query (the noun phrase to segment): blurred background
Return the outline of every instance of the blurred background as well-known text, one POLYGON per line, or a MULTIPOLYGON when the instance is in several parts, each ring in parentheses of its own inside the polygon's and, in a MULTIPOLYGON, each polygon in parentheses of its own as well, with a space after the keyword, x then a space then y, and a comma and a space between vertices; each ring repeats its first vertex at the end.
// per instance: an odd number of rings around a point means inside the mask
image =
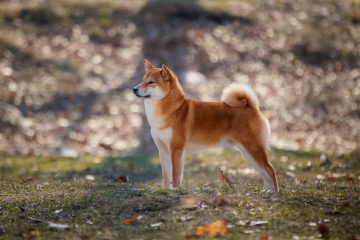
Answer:
POLYGON ((219 101, 222 90, 227 84, 238 81, 250 84, 258 94, 262 111, 269 118, 273 133, 272 144, 276 148, 308 150, 316 149, 332 153, 355 151, 360 145, 360 0, 304 0, 300 1, 284 0, 257 1, 253 0, 146 1, 74 0, 0 0, 0 153, 8 155, 58 155, 74 157, 82 154, 115 155, 155 152, 155 148, 150 136, 149 126, 145 119, 142 100, 135 97, 131 88, 139 83, 144 73, 143 59, 147 58, 156 65, 165 63, 179 75, 188 96, 210 101, 219 101))

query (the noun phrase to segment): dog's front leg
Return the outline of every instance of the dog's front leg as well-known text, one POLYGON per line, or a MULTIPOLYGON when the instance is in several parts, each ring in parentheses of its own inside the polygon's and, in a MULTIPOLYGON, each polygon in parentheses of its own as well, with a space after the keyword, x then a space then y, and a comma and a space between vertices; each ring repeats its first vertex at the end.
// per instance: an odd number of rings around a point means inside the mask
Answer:
POLYGON ((176 188, 181 186, 182 184, 183 177, 184 159, 184 149, 182 148, 175 148, 171 149, 171 155, 172 169, 172 173, 173 187, 176 188))
POLYGON ((169 149, 166 146, 160 139, 154 139, 159 152, 159 154, 162 170, 163 182, 163 186, 166 188, 171 188, 172 184, 172 172, 171 157, 169 149))

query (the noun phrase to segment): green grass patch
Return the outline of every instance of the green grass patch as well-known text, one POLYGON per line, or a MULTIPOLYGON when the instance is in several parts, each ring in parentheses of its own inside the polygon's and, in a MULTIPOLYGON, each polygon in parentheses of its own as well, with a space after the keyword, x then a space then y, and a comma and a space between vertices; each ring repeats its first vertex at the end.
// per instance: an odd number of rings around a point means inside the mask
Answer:
POLYGON ((260 193, 262 186, 261 178, 250 169, 238 153, 231 151, 195 154, 187 157, 184 187, 176 190, 162 189, 161 184, 161 171, 158 158, 154 156, 136 156, 103 158, 88 156, 73 159, 49 157, 1 157, 0 210, 1 215, 0 230, 2 239, 26 238, 34 239, 136 239, 140 238, 149 239, 182 239, 193 234, 197 227, 218 220, 225 221, 229 227, 229 232, 225 238, 232 239, 236 238, 255 239, 266 236, 276 239, 289 239, 298 237, 302 239, 315 239, 321 237, 317 227, 319 223, 325 224, 332 239, 348 239, 359 234, 360 214, 360 196, 358 159, 353 155, 327 156, 329 162, 324 163, 320 153, 312 153, 272 150, 270 157, 277 171, 281 189, 278 195, 268 195, 260 193), (198 197, 200 204, 193 208, 184 208, 181 199, 188 194, 198 197), (222 168, 234 183, 235 193, 220 178, 219 168, 222 168), (70 229, 56 231, 49 229, 48 222, 66 224, 70 229), (120 176, 129 177, 129 182, 121 183, 115 180, 120 176), (125 224, 126 219, 140 217, 135 224, 125 224))

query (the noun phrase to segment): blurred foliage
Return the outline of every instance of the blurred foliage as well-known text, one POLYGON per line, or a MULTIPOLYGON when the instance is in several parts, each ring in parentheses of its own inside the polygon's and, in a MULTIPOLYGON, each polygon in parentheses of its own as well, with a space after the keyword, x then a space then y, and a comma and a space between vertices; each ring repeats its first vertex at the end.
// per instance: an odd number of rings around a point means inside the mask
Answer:
POLYGON ((262 2, 250 0, 240 1, 214 1, 208 0, 190 1, 144 1, 110 1, 106 0, 76 1, 40 1, 0 1, 0 82, 3 86, 0 90, 0 152, 8 154, 50 155, 69 152, 73 154, 113 154, 129 152, 153 152, 154 148, 143 112, 141 101, 132 96, 131 87, 139 82, 143 73, 142 59, 146 57, 156 64, 166 63, 177 72, 189 96, 213 101, 218 100, 224 85, 236 81, 248 82, 253 87, 259 96, 262 109, 270 120, 274 135, 272 143, 276 147, 296 149, 319 149, 334 152, 352 151, 359 147, 360 125, 360 27, 358 18, 359 0, 337 1, 301 1, 277 0, 262 2))

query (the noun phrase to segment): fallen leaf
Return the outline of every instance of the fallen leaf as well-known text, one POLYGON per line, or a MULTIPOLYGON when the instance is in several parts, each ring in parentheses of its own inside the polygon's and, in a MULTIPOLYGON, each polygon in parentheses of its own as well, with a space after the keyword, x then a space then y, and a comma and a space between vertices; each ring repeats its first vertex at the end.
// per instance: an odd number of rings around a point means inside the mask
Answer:
POLYGON ((360 235, 353 235, 351 238, 351 240, 360 240, 360 235))
POLYGON ((195 235, 200 237, 203 236, 217 237, 218 236, 226 236, 228 232, 228 228, 224 222, 222 221, 217 221, 207 225, 198 227, 195 233, 195 235))
POLYGON ((54 231, 58 231, 67 230, 71 228, 66 224, 62 224, 50 222, 48 222, 48 229, 54 231))
POLYGON ((269 240, 272 238, 268 235, 264 235, 260 236, 259 240, 269 240))
POLYGON ((45 222, 43 220, 32 217, 28 217, 28 219, 36 223, 45 222))
POLYGON ((163 223, 162 222, 158 222, 156 223, 150 224, 150 227, 155 227, 153 228, 161 226, 163 223))
POLYGON ((121 175, 116 178, 112 180, 114 181, 112 182, 119 183, 128 183, 129 181, 129 180, 128 176, 121 175))
POLYGON ((333 173, 326 176, 326 178, 327 181, 346 181, 351 182, 355 181, 355 177, 353 175, 344 173, 333 173))
POLYGON ((320 180, 324 180, 325 178, 325 176, 320 174, 317 174, 316 177, 316 179, 320 180))
POLYGON ((91 175, 87 175, 85 176, 86 180, 93 181, 95 180, 95 176, 91 175))
POLYGON ((320 159, 320 166, 327 167, 328 167, 332 165, 332 162, 329 157, 325 154, 321 154, 320 159))
POLYGON ((76 158, 78 156, 78 152, 75 150, 70 148, 62 147, 60 150, 60 155, 63 157, 72 158, 76 158))
POLYGON ((40 235, 40 231, 36 229, 31 229, 29 232, 29 233, 31 237, 27 239, 31 239, 38 238, 40 235))
POLYGON ((242 220, 239 220, 237 223, 237 225, 238 225, 244 226, 248 223, 242 220))
POLYGON ((329 237, 330 229, 325 223, 319 223, 318 226, 318 230, 320 234, 321 234, 323 238, 327 238, 329 237))
POLYGON ((27 184, 32 182, 36 179, 33 177, 27 177, 29 178, 21 179, 20 182, 22 184, 27 184))
POLYGON ((247 229, 248 230, 244 230, 242 231, 246 234, 251 234, 257 232, 255 230, 247 229))
POLYGON ((182 207, 183 208, 189 210, 193 210, 199 207, 200 203, 200 198, 198 196, 194 195, 187 195, 180 198, 180 203, 182 207))
POLYGON ((182 222, 185 222, 193 220, 195 217, 193 216, 182 216, 178 219, 182 222))
POLYGON ((346 202, 348 201, 344 202, 340 205, 340 208, 344 209, 350 207, 351 207, 351 206, 350 202, 346 202))
POLYGON ((295 173, 294 173, 290 171, 286 171, 285 175, 286 173, 286 176, 293 178, 297 178, 296 177, 295 173))
POLYGON ((295 171, 296 170, 296 166, 292 164, 290 164, 287 169, 290 171, 295 171))
POLYGON ((62 209, 58 209, 53 212, 56 214, 57 214, 63 211, 62 209))
POLYGON ((303 167, 303 170, 310 171, 312 168, 312 162, 311 161, 307 161, 306 165, 303 167))
POLYGON ((125 220, 124 221, 125 224, 132 225, 139 221, 139 220, 143 218, 142 217, 140 214, 140 216, 129 218, 125 220))
POLYGON ((268 224, 268 221, 250 221, 249 226, 258 226, 268 224))
POLYGON ((226 198, 222 196, 219 196, 215 199, 214 204, 218 206, 223 206, 229 203, 229 202, 226 198))

